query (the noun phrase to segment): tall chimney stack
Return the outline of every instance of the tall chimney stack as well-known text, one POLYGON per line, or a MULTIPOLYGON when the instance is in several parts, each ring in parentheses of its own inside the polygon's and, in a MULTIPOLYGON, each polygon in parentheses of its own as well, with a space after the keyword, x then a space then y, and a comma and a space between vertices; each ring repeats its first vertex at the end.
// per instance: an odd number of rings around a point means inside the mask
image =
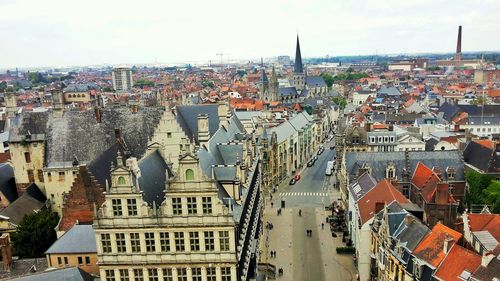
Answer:
POLYGON ((462 59, 461 45, 462 41, 462 26, 459 26, 458 33, 457 44, 455 58, 456 61, 461 61, 462 59))

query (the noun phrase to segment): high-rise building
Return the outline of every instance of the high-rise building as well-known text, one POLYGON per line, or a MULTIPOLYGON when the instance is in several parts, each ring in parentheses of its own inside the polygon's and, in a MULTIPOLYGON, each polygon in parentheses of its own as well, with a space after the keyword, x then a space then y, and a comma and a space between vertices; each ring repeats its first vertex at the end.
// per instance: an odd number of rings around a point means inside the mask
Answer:
POLYGON ((113 69, 112 73, 113 87, 115 91, 130 91, 133 85, 132 72, 130 68, 124 67, 118 67, 113 69))

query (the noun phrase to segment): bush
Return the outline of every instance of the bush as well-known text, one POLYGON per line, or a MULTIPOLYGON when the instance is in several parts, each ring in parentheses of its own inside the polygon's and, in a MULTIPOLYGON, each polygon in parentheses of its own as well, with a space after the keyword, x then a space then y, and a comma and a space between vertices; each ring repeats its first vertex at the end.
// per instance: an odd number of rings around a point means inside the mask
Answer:
POLYGON ((355 252, 355 248, 353 247, 337 247, 336 250, 337 254, 354 254, 355 252))

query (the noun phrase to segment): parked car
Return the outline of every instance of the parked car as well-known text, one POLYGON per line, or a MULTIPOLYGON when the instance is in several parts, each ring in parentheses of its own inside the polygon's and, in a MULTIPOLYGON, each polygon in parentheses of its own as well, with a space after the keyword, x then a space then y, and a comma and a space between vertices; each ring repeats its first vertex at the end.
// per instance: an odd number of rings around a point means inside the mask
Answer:
POLYGON ((336 146, 332 145, 330 147, 331 150, 335 149, 335 147, 336 146))
POLYGON ((296 174, 294 177, 295 180, 298 181, 302 178, 301 177, 299 174, 296 174))
POLYGON ((311 167, 315 164, 315 160, 312 159, 307 163, 307 167, 311 167))
POLYGON ((292 178, 289 183, 289 185, 294 185, 297 181, 296 182, 295 178, 292 178))

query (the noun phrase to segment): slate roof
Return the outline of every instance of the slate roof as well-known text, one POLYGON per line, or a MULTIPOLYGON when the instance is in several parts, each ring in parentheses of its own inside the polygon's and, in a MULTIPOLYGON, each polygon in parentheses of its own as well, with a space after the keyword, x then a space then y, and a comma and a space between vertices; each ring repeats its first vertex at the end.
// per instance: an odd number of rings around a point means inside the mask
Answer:
POLYGON ((34 183, 30 185, 35 187, 33 187, 31 192, 26 192, 6 208, 0 211, 0 215, 7 217, 9 217, 9 222, 14 224, 19 225, 25 215, 33 213, 41 209, 45 206, 46 199, 43 201, 38 200, 44 198, 39 198, 41 191, 33 191, 34 188, 38 189, 34 183))
POLYGON ((407 152, 401 151, 393 152, 346 152, 346 169, 351 177, 356 177, 360 168, 366 163, 367 166, 371 168, 371 172, 375 179, 380 180, 386 177, 386 168, 389 164, 393 164, 396 168, 396 174, 399 179, 403 179, 403 169, 406 165, 405 153, 408 153, 409 164, 408 171, 410 178, 418 163, 421 162, 428 167, 440 167, 443 172, 442 176, 445 180, 447 177, 445 171, 447 167, 454 167, 456 172, 455 177, 456 181, 464 181, 464 169, 460 154, 456 151, 409 151, 407 152))
POLYGON ((482 171, 487 173, 492 172, 490 173, 500 172, 500 158, 495 149, 491 149, 482 145, 479 143, 474 141, 470 141, 467 145, 463 153, 464 162, 482 171))
MULTIPOLYGON (((413 251, 424 237, 430 232, 430 229, 426 226, 417 218, 413 217, 410 223, 404 223, 403 227, 399 231, 397 237, 398 240, 405 245, 405 246, 409 251, 413 251)), ((408 214, 409 217, 414 215, 408 214)))
POLYGON ((138 164, 141 172, 141 177, 139 177, 139 185, 143 193, 143 199, 151 205, 154 201, 158 207, 164 200, 164 191, 167 187, 165 183, 170 174, 168 165, 158 151, 156 151, 146 156, 140 160, 138 164))
POLYGON ((94 83, 88 83, 84 84, 71 84, 67 86, 64 90, 64 92, 86 92, 88 91, 97 89, 99 87, 94 83))
POLYGON ((31 140, 36 141, 44 141, 46 132, 52 118, 50 112, 46 111, 44 112, 24 112, 12 119, 9 137, 9 142, 19 142, 25 139, 26 134, 31 134, 31 140))
POLYGON ((453 118, 460 110, 461 109, 457 106, 446 102, 440 106, 438 111, 443 113, 443 119, 444 119, 449 122, 451 122, 453 118))
POLYGON ((99 155, 88 165, 88 169, 92 174, 95 178, 98 183, 105 189, 106 183, 106 179, 109 185, 111 183, 111 163, 115 161, 119 151, 123 155, 125 155, 125 150, 121 143, 114 142, 109 148, 104 151, 99 155))
POLYGON ((183 130, 186 135, 190 140, 194 139, 197 144, 198 142, 198 115, 204 114, 208 115, 209 126, 209 130, 210 136, 213 136, 219 128, 219 124, 220 122, 218 114, 218 106, 220 105, 214 104, 208 105, 201 105, 179 106, 176 107, 177 112, 176 117, 179 124, 183 130))
POLYGON ((279 90, 279 96, 285 97, 290 96, 298 96, 298 93, 296 88, 294 87, 280 87, 279 90))
POLYGON ((386 96, 399 97, 401 94, 399 90, 397 88, 393 87, 382 87, 378 90, 377 95, 380 96, 386 96))
POLYGON ((327 86, 322 76, 307 76, 305 79, 305 83, 310 87, 327 87, 327 86))
POLYGON ((11 280, 20 281, 79 281, 93 281, 96 279, 86 272, 81 269, 77 267, 70 267, 68 268, 45 271, 37 274, 26 276, 13 279, 11 280))
POLYGON ((62 254, 93 253, 97 253, 97 249, 94 229, 93 229, 92 225, 81 225, 75 224, 72 228, 65 232, 60 238, 55 241, 45 253, 48 254, 62 254))
POLYGON ((471 125, 496 125, 496 126, 500 125, 500 115, 498 116, 486 116, 482 117, 478 116, 469 116, 467 121, 466 124, 471 125))
POLYGON ((377 185, 377 181, 374 179, 372 175, 366 172, 359 177, 356 181, 349 185, 349 189, 351 194, 355 195, 355 197, 353 197, 356 201, 358 200, 374 187, 377 185))
POLYGON ((130 152, 130 156, 140 158, 145 152, 149 138, 153 135, 155 129, 161 117, 163 111, 159 108, 148 107, 142 108, 136 113, 131 113, 129 108, 120 107, 118 108, 106 108, 102 110, 102 123, 97 123, 94 111, 87 111, 83 112, 75 111, 67 111, 62 118, 52 118, 50 129, 47 134, 46 153, 46 164, 48 167, 55 166, 63 166, 67 163, 71 163, 76 155, 81 164, 90 162, 96 159, 104 152, 116 143, 115 133, 115 129, 119 129, 121 136, 130 152))
POLYGON ((3 163, 5 164, 0 164, 0 192, 6 197, 9 202, 11 202, 15 201, 18 197, 18 196, 15 179, 14 176, 14 171, 11 165, 9 164, 3 163))
POLYGON ((484 105, 484 108, 481 106, 466 104, 458 104, 457 106, 459 107, 461 111, 468 113, 469 116, 500 116, 500 105, 497 104, 495 105, 490 104, 484 105))

